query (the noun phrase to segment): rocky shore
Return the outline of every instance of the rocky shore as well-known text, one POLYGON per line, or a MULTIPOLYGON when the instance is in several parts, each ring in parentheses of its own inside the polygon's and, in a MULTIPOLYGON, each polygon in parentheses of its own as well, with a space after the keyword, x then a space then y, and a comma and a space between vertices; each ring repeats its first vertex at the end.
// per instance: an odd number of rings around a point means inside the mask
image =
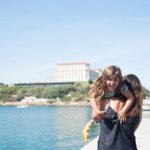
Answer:
POLYGON ((88 106, 91 104, 88 102, 83 101, 77 102, 55 102, 51 103, 47 102, 2 102, 1 100, 0 105, 1 106, 20 106, 24 105, 33 106, 52 106, 50 105, 55 106, 65 106, 63 105, 68 106, 88 106))

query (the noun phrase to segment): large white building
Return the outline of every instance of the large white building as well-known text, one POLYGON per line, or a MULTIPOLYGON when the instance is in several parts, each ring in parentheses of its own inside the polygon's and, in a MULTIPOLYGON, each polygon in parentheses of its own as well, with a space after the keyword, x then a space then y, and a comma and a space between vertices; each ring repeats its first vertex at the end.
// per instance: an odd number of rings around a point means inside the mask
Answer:
POLYGON ((85 62, 74 62, 72 63, 66 63, 58 64, 57 67, 57 74, 56 81, 59 82, 70 82, 85 81, 94 80, 100 75, 101 71, 100 69, 94 69, 90 68, 90 64, 85 62))

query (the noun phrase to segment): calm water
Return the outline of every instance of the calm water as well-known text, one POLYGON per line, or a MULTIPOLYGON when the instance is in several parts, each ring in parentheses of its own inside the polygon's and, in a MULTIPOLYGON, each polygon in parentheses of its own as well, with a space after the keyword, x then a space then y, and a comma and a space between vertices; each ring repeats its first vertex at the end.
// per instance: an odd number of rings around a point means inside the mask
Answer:
MULTIPOLYGON (((86 123, 90 119, 91 113, 91 108, 89 107, 61 106, 36 106, 24 108, 18 108, 14 106, 1 106, 0 109, 0 150, 79 150, 85 143, 82 138, 82 130, 86 123)), ((95 132, 91 132, 91 138, 95 137, 99 133, 97 124, 95 132)))

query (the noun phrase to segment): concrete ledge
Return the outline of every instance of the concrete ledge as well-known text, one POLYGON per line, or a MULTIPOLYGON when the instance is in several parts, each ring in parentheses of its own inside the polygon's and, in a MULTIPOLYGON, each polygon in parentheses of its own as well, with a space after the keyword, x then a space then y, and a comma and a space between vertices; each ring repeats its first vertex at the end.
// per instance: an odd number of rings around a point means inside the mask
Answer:
MULTIPOLYGON (((137 146, 138 150, 149 150, 150 148, 149 143, 150 145, 150 111, 143 111, 143 117, 141 123, 139 127, 135 133, 137 146)), ((97 150, 97 145, 98 137, 97 137, 91 141, 85 145, 85 146, 80 149, 81 150, 97 150)))
POLYGON ((150 110, 149 112, 147 111, 148 112, 143 112, 143 117, 141 123, 139 127, 135 133, 137 145, 138 146, 138 150, 149 150, 150 148, 149 143, 150 145, 150 110))

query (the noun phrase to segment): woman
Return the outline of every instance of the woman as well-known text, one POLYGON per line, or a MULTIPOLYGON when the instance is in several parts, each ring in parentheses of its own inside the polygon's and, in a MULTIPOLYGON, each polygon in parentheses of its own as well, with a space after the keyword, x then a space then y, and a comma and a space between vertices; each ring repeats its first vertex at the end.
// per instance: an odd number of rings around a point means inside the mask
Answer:
POLYGON ((93 119, 97 120, 102 119, 100 126, 101 126, 100 134, 98 142, 98 150, 137 150, 135 138, 134 133, 138 126, 141 120, 141 115, 142 111, 141 107, 142 103, 141 89, 141 85, 140 81, 135 75, 131 74, 126 76, 124 79, 125 80, 131 85, 134 91, 135 97, 135 104, 130 111, 126 114, 127 118, 126 122, 122 124, 120 122, 118 119, 118 112, 122 110, 123 107, 125 102, 120 100, 123 98, 110 97, 112 98, 105 98, 105 100, 101 101, 101 106, 103 106, 103 111, 106 111, 106 117, 102 118, 102 117, 98 115, 93 111, 92 115, 93 119))

